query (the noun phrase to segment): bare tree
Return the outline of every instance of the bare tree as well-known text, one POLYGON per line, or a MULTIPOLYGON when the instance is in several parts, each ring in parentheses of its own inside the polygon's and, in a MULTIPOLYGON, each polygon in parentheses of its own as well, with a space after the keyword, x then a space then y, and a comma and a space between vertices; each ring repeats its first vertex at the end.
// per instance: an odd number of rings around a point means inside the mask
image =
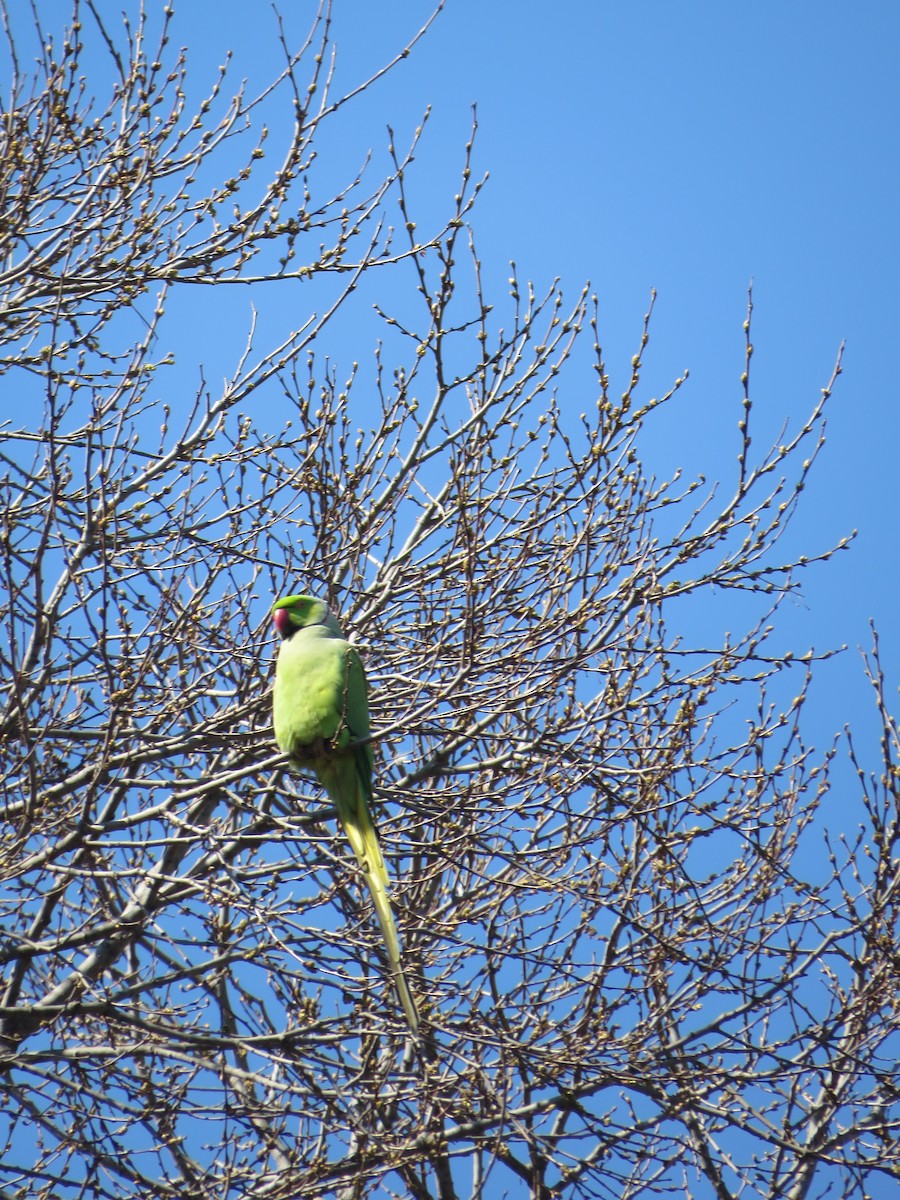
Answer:
POLYGON ((468 154, 446 226, 422 238, 405 189, 412 150, 374 187, 360 174, 323 199, 314 146, 326 124, 363 110, 370 83, 333 95, 327 9, 298 53, 283 30, 284 71, 261 96, 230 95, 223 76, 194 113, 185 102, 185 60, 168 53, 170 12, 120 28, 77 2, 69 32, 54 39, 5 15, 11 84, 0 116, 3 565, 0 1196, 42 1197, 567 1197, 876 1195, 899 1171, 897 946, 900 743, 876 650, 868 666, 884 732, 878 768, 851 742, 856 785, 841 776, 843 827, 823 829, 838 750, 816 757, 804 738, 803 709, 817 657, 778 645, 778 605, 819 555, 792 561, 779 547, 823 440, 830 381, 804 424, 761 455, 751 446, 750 311, 735 474, 719 486, 655 478, 640 460, 642 430, 676 394, 644 399, 640 385, 649 314, 624 394, 612 394, 591 298, 512 284, 498 314, 487 297, 468 216, 477 192, 468 154), (412 1044, 388 983, 365 891, 315 781, 288 776, 269 731, 270 601, 300 587, 327 597, 366 656, 375 729, 379 825, 425 1036, 412 1044), (276 343, 255 326, 221 390, 203 381, 190 403, 168 399, 167 307, 183 288, 251 281, 306 288, 320 312, 276 343), (331 317, 377 271, 405 272, 410 295, 401 312, 380 308, 383 333, 371 371, 327 357, 331 317), (680 613, 710 593, 737 599, 744 632, 700 645, 679 635, 680 613), (260 113, 288 106, 294 128, 274 172, 260 113), (81 74, 102 52, 116 79, 105 105, 81 74))

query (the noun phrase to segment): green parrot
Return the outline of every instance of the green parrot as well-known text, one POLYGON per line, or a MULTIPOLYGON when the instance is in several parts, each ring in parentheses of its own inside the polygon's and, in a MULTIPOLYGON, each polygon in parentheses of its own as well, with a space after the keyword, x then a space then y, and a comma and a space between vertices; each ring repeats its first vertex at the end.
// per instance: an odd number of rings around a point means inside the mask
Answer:
POLYGON ((413 1036, 418 1036, 418 1013, 401 965, 400 946, 389 897, 389 879, 369 808, 374 758, 368 738, 370 729, 366 679, 358 651, 346 641, 326 601, 307 595, 291 595, 277 601, 272 609, 275 628, 282 639, 277 658, 273 698, 274 735, 279 748, 290 756, 295 767, 312 769, 332 801, 371 893, 397 993, 413 1036))

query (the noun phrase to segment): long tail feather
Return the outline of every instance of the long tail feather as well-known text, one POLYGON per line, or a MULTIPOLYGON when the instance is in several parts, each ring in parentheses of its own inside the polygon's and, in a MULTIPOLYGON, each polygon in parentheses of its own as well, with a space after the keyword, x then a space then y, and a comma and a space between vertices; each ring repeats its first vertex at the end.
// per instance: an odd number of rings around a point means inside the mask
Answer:
POLYGON ((378 879, 363 870, 373 899, 375 911, 388 954, 395 987, 409 1026, 412 1033, 417 1037, 419 1030, 419 1019, 417 1009, 406 979, 400 958, 398 937, 389 898, 378 879))
POLYGON ((376 916, 381 930, 396 991, 411 1031, 415 1037, 419 1032, 419 1019, 417 1009, 402 967, 399 939, 390 901, 389 879, 378 839, 359 777, 351 760, 344 760, 340 766, 351 770, 321 772, 323 782, 337 810, 342 827, 355 854, 372 897, 376 916))

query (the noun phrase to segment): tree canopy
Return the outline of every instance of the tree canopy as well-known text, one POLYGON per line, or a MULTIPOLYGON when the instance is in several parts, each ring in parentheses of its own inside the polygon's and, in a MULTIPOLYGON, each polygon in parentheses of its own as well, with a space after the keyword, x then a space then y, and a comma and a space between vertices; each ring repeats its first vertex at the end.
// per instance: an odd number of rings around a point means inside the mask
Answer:
POLYGON ((322 143, 343 120, 361 120, 374 79, 334 92, 327 7, 298 49, 283 30, 284 70, 253 96, 224 70, 204 100, 189 101, 189 55, 171 50, 173 13, 132 8, 131 24, 77 2, 66 32, 5 12, 7 81, 0 118, 0 296, 3 842, 0 846, 0 1197, 163 1197, 708 1197, 870 1196, 900 1174, 897 944, 900 741, 875 645, 867 665, 883 735, 879 749, 854 744, 813 752, 804 731, 804 703, 821 656, 779 637, 779 607, 808 571, 851 541, 806 558, 781 549, 814 467, 840 359, 802 424, 762 451, 753 441, 752 302, 735 416, 737 461, 719 479, 658 478, 643 456, 644 430, 691 385, 683 375, 660 397, 642 387, 652 302, 621 392, 611 386, 593 294, 484 278, 476 245, 478 188, 468 142, 445 221, 423 230, 408 189, 422 127, 377 181, 365 170, 333 185, 322 143), (376 765, 376 816, 425 1037, 415 1046, 390 988, 370 907, 334 818, 314 780, 290 775, 271 735, 272 600, 298 589, 326 597, 367 663, 376 765), (260 316, 221 385, 179 374, 171 340, 211 288, 279 287, 297 320, 286 337, 260 316), (351 348, 328 334, 385 271, 405 281, 402 303, 378 306, 379 341, 351 348), (731 634, 688 635, 682 614, 713 596, 736 620, 731 634), (840 786, 840 826, 823 818, 840 786))

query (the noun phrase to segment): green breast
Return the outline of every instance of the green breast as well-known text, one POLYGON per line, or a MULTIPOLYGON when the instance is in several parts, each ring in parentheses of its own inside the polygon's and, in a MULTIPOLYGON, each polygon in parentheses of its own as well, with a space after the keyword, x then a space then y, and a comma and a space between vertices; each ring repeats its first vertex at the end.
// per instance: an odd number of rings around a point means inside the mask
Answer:
MULTIPOLYGON (((273 697, 273 722, 276 741, 283 752, 294 754, 322 739, 332 739, 345 723, 342 719, 345 691, 347 642, 331 637, 310 637, 306 631, 301 631, 281 644, 278 655, 273 697)), ((344 730, 341 741, 349 740, 349 734, 344 730)))

